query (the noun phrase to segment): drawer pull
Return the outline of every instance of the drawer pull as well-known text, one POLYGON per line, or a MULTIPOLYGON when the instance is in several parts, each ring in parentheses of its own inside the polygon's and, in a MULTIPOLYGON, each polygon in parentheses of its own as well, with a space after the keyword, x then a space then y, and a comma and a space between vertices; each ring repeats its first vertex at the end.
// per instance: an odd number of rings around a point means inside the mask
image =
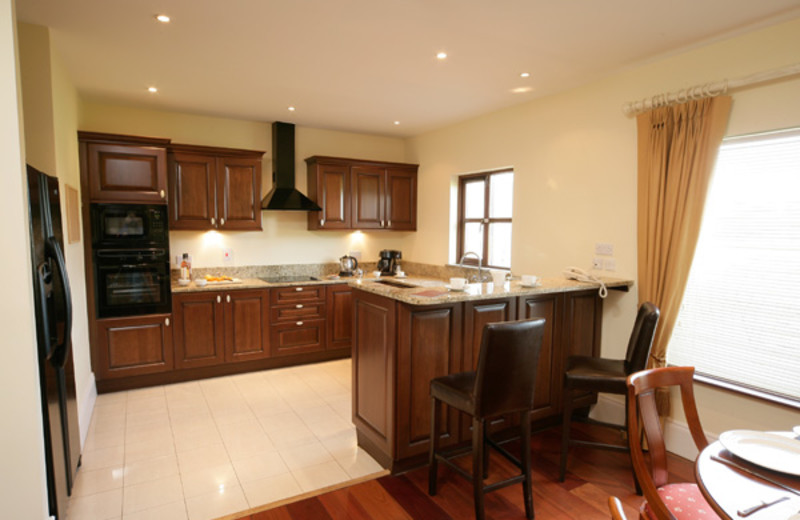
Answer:
POLYGON ((296 323, 297 326, 302 326, 303 324, 303 322, 301 321, 299 321, 297 322, 296 323))
POLYGON ((301 304, 297 304, 296 307, 298 309, 302 309, 304 306, 301 304))
POLYGON ((300 292, 304 291, 302 287, 297 287, 296 286, 295 291, 300 292))
POLYGON ((230 303, 231 302, 231 298, 230 295, 227 295, 226 298, 227 303, 230 303))
POLYGON ((217 303, 221 303, 221 298, 218 294, 216 298, 217 303))

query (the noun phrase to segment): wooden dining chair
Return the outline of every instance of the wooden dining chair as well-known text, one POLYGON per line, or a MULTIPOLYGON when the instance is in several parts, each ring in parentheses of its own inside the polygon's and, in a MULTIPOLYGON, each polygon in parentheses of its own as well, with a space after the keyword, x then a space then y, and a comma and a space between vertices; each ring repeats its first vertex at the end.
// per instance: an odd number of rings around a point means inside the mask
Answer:
POLYGON ((694 367, 665 367, 641 371, 630 375, 627 380, 628 396, 628 433, 630 452, 636 477, 646 500, 640 508, 640 518, 644 520, 681 520, 686 518, 711 520, 719 518, 703 496, 695 482, 668 483, 667 452, 660 420, 656 405, 656 390, 660 388, 670 389, 678 386, 688 427, 698 451, 702 451, 708 444, 699 419, 693 389, 694 367), (650 463, 648 467, 640 440, 640 433, 643 429, 647 443, 650 463))
POLYGON ((613 495, 608 498, 608 505, 611 515, 611 520, 628 520, 624 512, 623 507, 619 499, 613 495))

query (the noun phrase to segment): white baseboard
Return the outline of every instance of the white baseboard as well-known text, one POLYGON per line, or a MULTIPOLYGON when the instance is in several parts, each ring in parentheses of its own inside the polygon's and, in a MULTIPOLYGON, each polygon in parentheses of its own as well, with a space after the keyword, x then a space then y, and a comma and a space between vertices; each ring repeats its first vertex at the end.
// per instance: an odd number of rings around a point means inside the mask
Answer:
MULTIPOLYGON (((665 423, 664 428, 665 443, 669 452, 690 460, 694 460, 698 453, 687 424, 668 418, 665 423)), ((590 417, 596 420, 620 425, 624 424, 624 416, 625 410, 624 397, 612 394, 599 394, 597 403, 591 408, 590 417)), ((711 443, 716 440, 718 436, 704 432, 711 443)))
POLYGON ((86 439, 91 421, 93 411, 97 397, 97 391, 94 373, 90 372, 88 376, 89 380, 85 386, 86 390, 80 399, 78 404, 79 410, 79 420, 81 449, 85 445, 86 439))

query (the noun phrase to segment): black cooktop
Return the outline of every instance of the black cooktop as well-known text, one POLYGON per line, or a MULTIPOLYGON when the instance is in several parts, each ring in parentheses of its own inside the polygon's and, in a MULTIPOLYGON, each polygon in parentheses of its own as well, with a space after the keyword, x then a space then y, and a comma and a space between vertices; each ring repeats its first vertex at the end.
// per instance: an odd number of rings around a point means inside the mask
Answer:
POLYGON ((297 282, 318 281, 319 279, 315 277, 311 276, 277 276, 273 277, 265 277, 259 278, 268 283, 292 283, 297 282))

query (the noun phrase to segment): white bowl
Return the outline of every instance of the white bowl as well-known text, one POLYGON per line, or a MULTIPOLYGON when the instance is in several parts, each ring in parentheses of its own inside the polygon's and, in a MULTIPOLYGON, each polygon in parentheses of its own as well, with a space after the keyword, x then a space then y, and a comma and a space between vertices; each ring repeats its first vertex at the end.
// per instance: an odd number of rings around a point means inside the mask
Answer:
POLYGON ((199 287, 203 287, 207 285, 207 280, 203 278, 199 278, 195 280, 195 285, 199 287))
POLYGON ((191 280, 185 279, 178 279, 178 284, 182 286, 185 286, 189 285, 190 281, 191 280))

